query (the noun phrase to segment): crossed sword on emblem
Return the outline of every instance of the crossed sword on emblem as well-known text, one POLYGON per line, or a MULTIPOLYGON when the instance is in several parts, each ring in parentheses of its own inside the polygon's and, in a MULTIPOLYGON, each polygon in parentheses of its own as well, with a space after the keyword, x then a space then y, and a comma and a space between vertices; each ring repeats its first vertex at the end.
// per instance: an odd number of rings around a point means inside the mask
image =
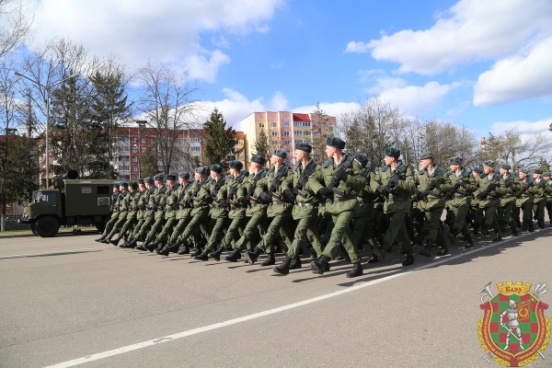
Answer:
MULTIPOLYGON (((488 300, 492 299, 494 295, 492 293, 490 289, 491 281, 480 291, 481 295, 481 304, 484 304, 485 300, 485 296, 489 298, 488 300)), ((548 291, 546 287, 546 283, 538 283, 535 287, 535 292, 537 299, 540 299, 540 296, 544 294, 548 291)), ((500 322, 500 325, 509 332, 511 336, 515 337, 521 344, 522 342, 518 336, 509 328, 505 324, 504 322, 500 322)), ((493 355, 490 351, 483 356, 484 361, 488 363, 493 359, 493 355)), ((544 361, 545 357, 539 349, 537 352, 544 361)))

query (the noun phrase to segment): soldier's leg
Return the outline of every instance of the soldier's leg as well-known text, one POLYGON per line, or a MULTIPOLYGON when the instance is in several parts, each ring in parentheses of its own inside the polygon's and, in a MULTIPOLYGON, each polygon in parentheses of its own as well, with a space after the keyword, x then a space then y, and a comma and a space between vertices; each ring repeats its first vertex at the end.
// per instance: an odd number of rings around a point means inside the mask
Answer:
POLYGON ((137 230, 139 230, 135 237, 134 238, 138 240, 145 240, 146 237, 151 227, 155 220, 153 216, 148 216, 144 221, 143 225, 137 230))
POLYGON ((331 259, 336 258, 340 245, 342 244, 343 238, 347 229, 350 229, 350 223, 352 219, 353 215, 353 211, 345 211, 337 215, 333 215, 332 218, 334 225, 328 242, 326 246, 322 252, 322 255, 331 259))
POLYGON ((371 227, 369 221, 370 215, 369 213, 365 213, 358 216, 354 217, 352 221, 353 236, 352 239, 354 245, 359 249, 360 249, 362 243, 366 240, 371 227))
POLYGON ((164 223, 164 218, 160 218, 155 220, 155 221, 152 225, 146 236, 145 243, 149 243, 154 241, 158 233, 162 227, 164 223))
MULTIPOLYGON (((249 244, 251 244, 251 240, 258 234, 258 227, 261 222, 266 215, 262 213, 255 213, 247 222, 247 224, 244 229, 241 237, 236 243, 234 249, 238 249, 243 250, 249 244)), ((246 248, 250 250, 250 246, 246 248)))
POLYGON ((224 237, 221 242, 222 246, 226 247, 229 246, 236 241, 239 237, 239 231, 241 227, 245 220, 245 218, 234 218, 231 222, 227 229, 227 231, 224 237))
POLYGON ((547 201, 546 206, 549 222, 549 226, 552 227, 552 199, 548 200, 547 201))
POLYGON ((287 216, 278 215, 272 218, 265 234, 263 235, 261 240, 257 246, 261 250, 266 253, 273 253, 273 245, 277 238, 279 234, 280 227, 287 221, 287 216))
POLYGON ((113 237, 116 233, 118 233, 123 226, 126 221, 126 216, 118 218, 110 232, 108 234, 107 238, 109 239, 113 237))
POLYGON ((112 231, 113 227, 118 220, 118 216, 114 216, 116 217, 111 217, 109 221, 107 222, 103 233, 103 237, 106 238, 108 237, 108 234, 112 231))
POLYGON ((206 251, 210 252, 214 250, 224 235, 224 231, 228 223, 228 218, 217 218, 213 227, 211 228, 207 244, 205 247, 206 251))
POLYGON ((161 243, 165 243, 169 238, 172 233, 176 220, 175 218, 170 218, 165 220, 165 222, 160 233, 156 236, 155 241, 155 242, 159 244, 161 243))
POLYGON ((186 218, 179 219, 173 229, 168 241, 169 244, 173 244, 177 243, 179 237, 182 233, 191 219, 191 217, 184 217, 186 218))

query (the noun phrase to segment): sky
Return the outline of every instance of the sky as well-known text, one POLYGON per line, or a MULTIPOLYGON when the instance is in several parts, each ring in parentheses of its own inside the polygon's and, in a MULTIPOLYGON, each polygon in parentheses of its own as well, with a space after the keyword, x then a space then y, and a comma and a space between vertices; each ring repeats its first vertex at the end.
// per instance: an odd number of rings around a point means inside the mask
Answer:
POLYGON ((240 129, 239 121, 255 111, 281 111, 312 112, 318 101, 324 111, 335 116, 351 112, 367 99, 379 97, 380 101, 398 109, 405 115, 427 121, 435 119, 467 127, 477 135, 500 134, 511 128, 528 135, 547 131, 552 119, 552 0, 427 0, 416 2, 401 0, 382 1, 364 0, 103 0, 26 0, 33 14, 33 37, 27 41, 27 48, 37 50, 53 38, 66 38, 83 45, 93 55, 117 55, 130 72, 148 61, 165 64, 185 72, 189 82, 197 85, 201 91, 196 97, 205 102, 205 110, 209 112, 216 106, 234 128, 240 129))

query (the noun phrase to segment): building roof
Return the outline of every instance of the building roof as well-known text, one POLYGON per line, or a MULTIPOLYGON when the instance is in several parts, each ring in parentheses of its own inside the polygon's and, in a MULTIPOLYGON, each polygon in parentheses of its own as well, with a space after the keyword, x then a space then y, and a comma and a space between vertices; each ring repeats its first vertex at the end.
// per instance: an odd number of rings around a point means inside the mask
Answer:
POLYGON ((294 113, 293 114, 293 120, 295 121, 310 122, 311 120, 308 114, 294 113))

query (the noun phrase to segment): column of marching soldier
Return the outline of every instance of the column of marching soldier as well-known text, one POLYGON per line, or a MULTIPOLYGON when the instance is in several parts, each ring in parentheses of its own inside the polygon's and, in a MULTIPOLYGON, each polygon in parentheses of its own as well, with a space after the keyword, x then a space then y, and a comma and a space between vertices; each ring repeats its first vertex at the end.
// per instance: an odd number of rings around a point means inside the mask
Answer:
POLYGON ((312 146, 305 144, 299 145, 295 152, 297 166, 293 169, 286 164, 287 151, 277 149, 270 159, 270 169, 266 169, 265 158, 256 155, 252 156, 249 171, 243 169, 241 161, 230 161, 228 174, 224 175, 220 165, 196 168, 193 182, 189 173, 162 175, 113 186, 113 213, 99 242, 108 243, 125 248, 134 248, 167 256, 171 253, 188 254, 193 246, 195 259, 206 261, 210 258, 218 261, 225 250, 227 261, 236 262, 244 255, 246 263, 255 264, 262 253, 267 254, 261 266, 276 265, 275 253, 280 250, 285 251, 286 258, 272 270, 285 276, 291 269, 302 268, 301 256, 311 258, 310 267, 315 274, 329 272, 331 259, 348 259, 353 265, 346 277, 356 277, 363 274, 359 249, 367 245, 370 255, 367 263, 376 263, 383 259, 394 245, 399 245, 404 258, 403 267, 414 264, 413 246, 418 246, 420 255, 431 257, 434 249, 439 257, 449 253, 447 244, 453 244, 461 238, 468 249, 474 246, 472 235, 483 238, 491 236, 492 241, 501 241, 503 232, 510 231, 514 237, 521 231, 534 231, 534 218, 539 228, 544 228, 545 208, 550 219, 552 208, 552 180, 549 172, 520 169, 516 176, 507 164, 495 165, 494 161, 485 161, 482 168, 467 169, 462 166, 462 158, 451 158, 447 169, 435 165, 432 153, 422 155, 417 171, 400 160, 400 150, 391 146, 383 151, 384 165, 375 172, 365 154, 357 153, 353 156, 344 152, 345 141, 331 136, 326 143, 326 161, 318 166, 311 157, 312 146))

